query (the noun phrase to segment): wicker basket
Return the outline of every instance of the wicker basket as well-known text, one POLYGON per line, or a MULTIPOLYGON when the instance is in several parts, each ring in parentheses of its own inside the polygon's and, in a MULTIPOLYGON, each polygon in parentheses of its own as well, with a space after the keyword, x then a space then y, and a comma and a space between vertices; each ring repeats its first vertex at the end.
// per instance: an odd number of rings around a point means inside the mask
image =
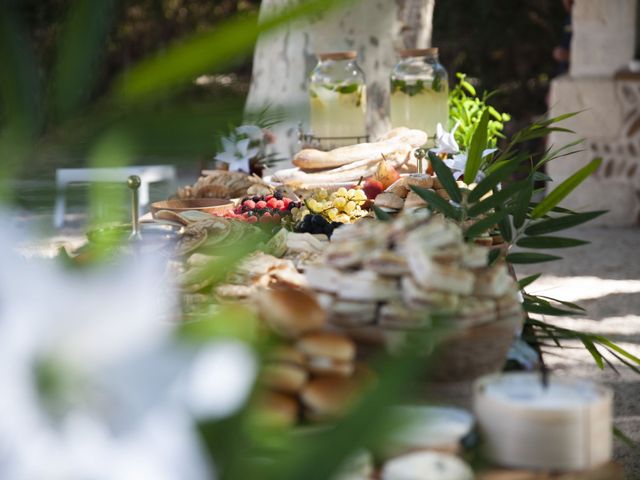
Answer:
MULTIPOLYGON (((432 357, 432 365, 429 365, 428 382, 459 382, 473 380, 489 373, 497 372, 504 366, 508 352, 522 324, 523 319, 522 315, 511 315, 510 317, 483 324, 471 326, 464 329, 450 332, 436 349, 432 357)), ((334 326, 334 328, 346 334, 357 343, 359 359, 367 362, 382 351, 393 351, 395 345, 408 335, 412 334, 416 330, 389 329, 375 325, 360 327, 348 327, 334 326)))

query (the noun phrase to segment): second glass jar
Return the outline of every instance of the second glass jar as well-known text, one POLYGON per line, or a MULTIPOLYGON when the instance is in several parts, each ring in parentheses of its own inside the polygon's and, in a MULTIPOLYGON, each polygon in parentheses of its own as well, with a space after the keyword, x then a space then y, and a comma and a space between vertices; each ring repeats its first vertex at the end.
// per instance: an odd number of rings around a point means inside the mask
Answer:
POLYGON ((393 128, 403 126, 423 130, 428 134, 431 141, 435 138, 436 126, 440 122, 446 130, 448 121, 448 81, 447 72, 438 60, 438 48, 433 48, 404 50, 400 52, 401 59, 391 72, 390 79, 391 86, 390 109, 391 123, 393 128))

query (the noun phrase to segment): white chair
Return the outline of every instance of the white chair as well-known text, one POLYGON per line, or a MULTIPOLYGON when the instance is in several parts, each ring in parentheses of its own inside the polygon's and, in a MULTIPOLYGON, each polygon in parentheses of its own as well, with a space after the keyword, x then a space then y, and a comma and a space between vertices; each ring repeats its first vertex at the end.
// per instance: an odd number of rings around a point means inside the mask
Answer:
POLYGON ((64 226, 66 206, 66 192, 69 184, 80 183, 86 184, 95 182, 112 183, 121 183, 125 185, 129 175, 138 175, 142 181, 139 190, 140 210, 144 210, 149 204, 149 184, 167 181, 171 189, 175 189, 176 172, 175 167, 170 165, 154 165, 152 166, 136 166, 112 168, 64 168, 56 170, 56 198, 53 222, 55 228, 64 226))

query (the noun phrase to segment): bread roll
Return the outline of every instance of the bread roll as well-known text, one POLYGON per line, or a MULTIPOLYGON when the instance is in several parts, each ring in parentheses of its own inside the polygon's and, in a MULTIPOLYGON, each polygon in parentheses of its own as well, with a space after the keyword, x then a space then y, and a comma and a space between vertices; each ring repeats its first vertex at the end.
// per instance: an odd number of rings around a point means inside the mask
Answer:
POLYGON ((307 332, 321 329, 325 325, 326 313, 319 305, 313 294, 302 290, 286 289, 276 289, 272 290, 261 290, 255 295, 256 303, 262 319, 277 333, 287 338, 296 338, 307 332))

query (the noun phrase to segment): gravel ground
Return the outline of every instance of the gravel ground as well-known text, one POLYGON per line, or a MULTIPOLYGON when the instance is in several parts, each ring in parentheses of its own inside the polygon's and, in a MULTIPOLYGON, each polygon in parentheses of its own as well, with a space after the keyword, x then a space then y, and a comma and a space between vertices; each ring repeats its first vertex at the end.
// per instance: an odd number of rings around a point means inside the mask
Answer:
MULTIPOLYGON (((640 356, 640 229, 576 228, 566 236, 588 240, 590 244, 578 248, 548 251, 563 257, 562 261, 526 266, 516 269, 520 277, 544 271, 544 275, 528 288, 530 292, 579 303, 587 310, 583 317, 556 317, 551 321, 561 326, 605 335, 634 355, 640 356)), ((640 375, 623 366, 618 367, 619 374, 608 368, 601 370, 597 367, 589 353, 583 348, 559 350, 555 349, 544 357, 552 369, 562 375, 585 378, 602 382, 611 386, 615 393, 615 425, 636 442, 640 442, 640 375)), ((623 465, 629 479, 640 479, 640 450, 633 450, 619 441, 615 442, 615 456, 623 465)), ((614 364, 619 365, 614 358, 614 364)))

